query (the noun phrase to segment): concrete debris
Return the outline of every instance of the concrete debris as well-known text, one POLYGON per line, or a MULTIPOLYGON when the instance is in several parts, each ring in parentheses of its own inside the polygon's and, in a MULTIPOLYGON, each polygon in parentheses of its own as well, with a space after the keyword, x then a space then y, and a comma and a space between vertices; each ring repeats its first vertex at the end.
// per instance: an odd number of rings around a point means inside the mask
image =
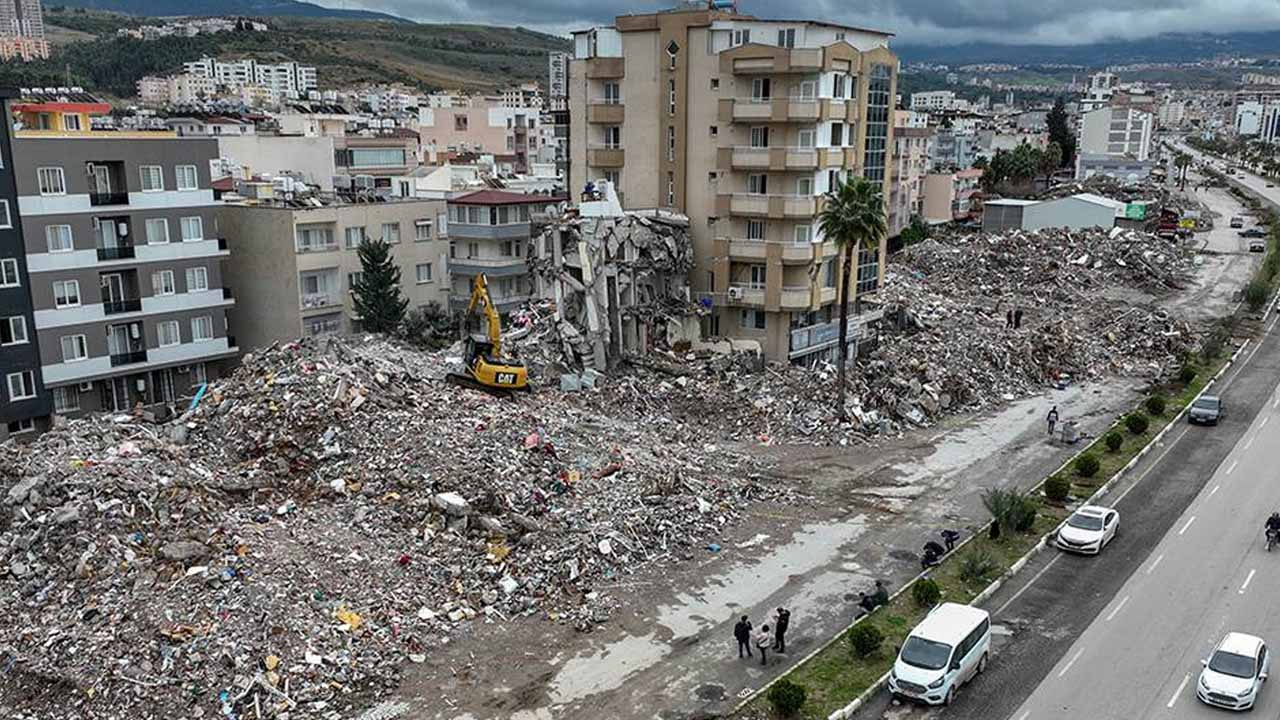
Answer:
POLYGON ((704 430, 672 423, 664 411, 633 423, 591 409, 602 388, 569 395, 550 388, 503 400, 436 381, 448 360, 375 340, 324 339, 272 347, 246 356, 234 376, 214 383, 198 408, 172 421, 187 427, 186 443, 175 443, 169 426, 99 417, 73 420, 25 445, 7 443, 0 454, 0 610, 0 705, 16 717, 129 719, 214 718, 351 718, 396 690, 404 663, 424 660, 472 623, 535 616, 587 631, 607 620, 619 601, 609 589, 630 573, 690 559, 738 518, 745 503, 789 499, 785 492, 762 483, 760 462, 720 446, 707 450, 704 430))

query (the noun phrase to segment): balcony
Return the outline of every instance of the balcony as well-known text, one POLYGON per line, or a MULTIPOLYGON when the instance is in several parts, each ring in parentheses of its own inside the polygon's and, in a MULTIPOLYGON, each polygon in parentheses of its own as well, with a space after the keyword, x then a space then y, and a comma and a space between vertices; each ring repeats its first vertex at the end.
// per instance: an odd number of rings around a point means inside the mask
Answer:
POLYGON ((755 147, 735 146, 729 152, 730 156, 728 163, 733 169, 751 170, 756 169, 766 169, 774 171, 811 171, 818 168, 819 151, 813 148, 794 146, 769 147, 763 148, 755 147))
POLYGON ((109 315, 138 312, 142 312, 142 302, 140 298, 130 298, 132 299, 110 300, 106 300, 102 302, 104 314, 109 315))
POLYGON ((764 307, 765 301, 765 289, 763 284, 755 283, 730 285, 727 295, 727 302, 731 305, 756 306, 764 307))
POLYGON ((121 245, 112 247, 99 247, 96 249, 98 261, 105 261, 125 259, 131 259, 135 257, 135 249, 133 245, 121 245))
POLYGON ((587 157, 587 165, 592 168, 621 168, 624 164, 625 157, 623 148, 615 147, 596 146, 588 148, 587 157))
POLYGON ((625 106, 615 101, 603 100, 595 100, 587 106, 587 123, 594 123, 615 125, 623 123, 625 118, 625 106))
POLYGON ((720 53, 720 72, 747 75, 793 74, 797 73, 812 74, 820 72, 824 69, 824 52, 822 48, 784 48, 762 45, 747 45, 720 53))
POLYGON ((744 193, 728 193, 717 196, 716 210, 719 216, 727 215, 781 219, 791 218, 802 219, 814 218, 824 204, 824 198, 812 195, 776 194, 768 195, 744 193))
POLYGON ((127 192, 90 192, 89 197, 90 205, 95 207, 104 206, 127 205, 129 201, 129 197, 127 192))
POLYGON ((147 350, 141 349, 110 355, 110 362, 113 367, 143 363, 147 362, 147 350))
POLYGON ((581 61, 584 66, 584 74, 587 79, 615 79, 622 78, 625 73, 624 57, 593 57, 581 61))
POLYGON ((763 240, 747 239, 729 239, 729 256, 735 260, 751 260, 760 261, 767 258, 767 242, 763 240))
POLYGON ((732 105, 727 119, 738 122, 817 122, 821 114, 820 104, 817 98, 797 98, 776 97, 774 98, 736 98, 723 101, 732 105))
POLYGON ((780 305, 783 310, 802 310, 807 309, 811 306, 812 300, 812 288, 808 285, 803 285, 799 286, 783 286, 780 295, 780 305))
POLYGON ((802 243, 791 242, 783 244, 782 253, 782 261, 788 263, 808 263, 814 259, 814 244, 806 242, 802 243))
POLYGON ((302 310, 312 310, 337 306, 340 302, 336 294, 326 293, 311 293, 309 294, 303 294, 300 301, 302 310))

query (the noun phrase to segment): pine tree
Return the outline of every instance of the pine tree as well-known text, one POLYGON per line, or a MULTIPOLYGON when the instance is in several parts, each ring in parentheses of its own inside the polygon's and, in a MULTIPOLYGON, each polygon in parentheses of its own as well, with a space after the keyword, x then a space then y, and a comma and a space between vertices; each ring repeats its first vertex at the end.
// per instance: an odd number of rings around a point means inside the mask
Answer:
POLYGON ((354 285, 354 306, 361 319, 363 329, 370 332, 389 333, 396 331, 404 317, 409 303, 408 299, 401 296, 400 289, 401 274, 390 253, 390 245, 381 239, 365 239, 358 248, 363 273, 354 285))
POLYGON ((1056 143, 1061 150, 1061 167, 1073 165, 1076 151, 1076 140, 1070 128, 1065 108, 1065 99, 1060 95, 1046 118, 1050 143, 1056 143))

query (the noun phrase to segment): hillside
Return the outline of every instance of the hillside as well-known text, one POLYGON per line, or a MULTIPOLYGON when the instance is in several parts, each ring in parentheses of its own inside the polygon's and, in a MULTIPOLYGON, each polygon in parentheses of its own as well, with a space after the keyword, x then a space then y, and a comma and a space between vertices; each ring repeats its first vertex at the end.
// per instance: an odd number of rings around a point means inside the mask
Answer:
POLYGON ((368 10, 348 10, 324 7, 316 4, 297 0, 59 0, 55 4, 68 7, 76 7, 143 16, 199 16, 222 15, 261 16, 289 16, 384 20, 407 22, 393 15, 368 10))
POLYGON ((1268 57, 1280 56, 1280 31, 1219 34, 1189 34, 1173 33, 1135 40, 1117 40, 1078 45, 1020 45, 989 43, 972 43, 956 45, 917 45, 893 43, 894 49, 904 61, 938 63, 954 65, 972 63, 1006 63, 1023 65, 1070 64, 1093 68, 1116 64, 1175 62, 1194 62, 1226 55, 1268 57))
POLYGON ((147 74, 162 74, 180 70, 182 62, 207 54, 227 58, 246 57, 270 61, 289 59, 316 66, 322 89, 369 82, 399 82, 427 91, 441 89, 491 89, 522 80, 546 79, 548 51, 568 49, 568 40, 527 30, 470 25, 434 25, 399 22, 314 18, 269 18, 269 32, 242 32, 144 41, 115 37, 115 28, 139 24, 141 18, 105 13, 50 7, 45 20, 52 28, 93 34, 93 40, 59 45, 48 62, 0 64, 0 85, 20 87, 77 84, 114 97, 133 97, 137 80, 147 74))

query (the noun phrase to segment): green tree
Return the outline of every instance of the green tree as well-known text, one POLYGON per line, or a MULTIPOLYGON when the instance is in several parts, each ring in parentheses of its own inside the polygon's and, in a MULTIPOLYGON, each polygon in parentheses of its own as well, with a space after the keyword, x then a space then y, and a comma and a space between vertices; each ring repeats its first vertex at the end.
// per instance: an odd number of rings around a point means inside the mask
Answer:
POLYGON ((837 185, 827 196, 827 202, 819 217, 819 226, 824 236, 836 243, 842 254, 839 296, 840 308, 838 376, 838 416, 843 422, 848 420, 846 405, 847 327, 850 271, 853 259, 863 247, 878 253, 883 239, 887 232, 886 210, 881 184, 859 177, 837 185))
POLYGON ((1052 176, 1062 165, 1062 160, 1063 152, 1061 146, 1051 141, 1040 154, 1039 173, 1045 177, 1046 189, 1052 182, 1052 176))
POLYGON ((1188 169, 1192 162, 1191 156, 1183 152, 1178 152, 1175 156, 1174 163, 1175 167, 1178 171, 1178 180, 1180 189, 1185 189, 1188 169))
POLYGON ((363 273, 354 285, 353 302, 364 329, 370 332, 391 333, 396 331, 404 318, 409 301, 400 294, 401 274, 391 255, 389 244, 380 239, 366 239, 357 247, 363 273))
POLYGON ((1059 96, 1047 116, 1047 123, 1050 143, 1057 144, 1061 150, 1062 156, 1060 162, 1060 167, 1069 166, 1074 160, 1076 149, 1076 140, 1071 130, 1065 107, 1065 100, 1063 96, 1059 96))

